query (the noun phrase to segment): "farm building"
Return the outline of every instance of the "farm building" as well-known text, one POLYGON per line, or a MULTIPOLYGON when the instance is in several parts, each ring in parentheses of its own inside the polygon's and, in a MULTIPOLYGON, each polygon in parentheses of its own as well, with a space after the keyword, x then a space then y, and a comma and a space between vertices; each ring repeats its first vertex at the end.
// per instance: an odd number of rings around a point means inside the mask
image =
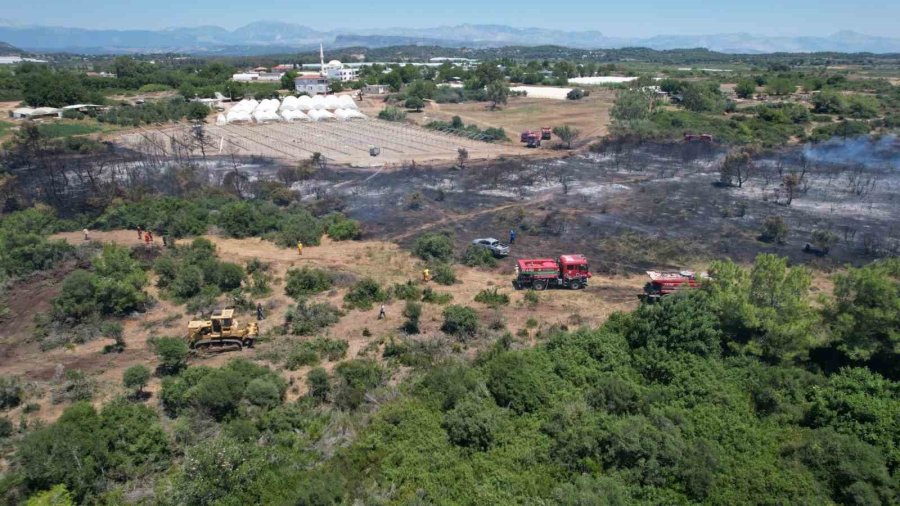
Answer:
POLYGON ((324 94, 328 92, 328 79, 317 74, 302 74, 295 78, 294 82, 296 91, 302 93, 306 93, 311 95, 324 94))

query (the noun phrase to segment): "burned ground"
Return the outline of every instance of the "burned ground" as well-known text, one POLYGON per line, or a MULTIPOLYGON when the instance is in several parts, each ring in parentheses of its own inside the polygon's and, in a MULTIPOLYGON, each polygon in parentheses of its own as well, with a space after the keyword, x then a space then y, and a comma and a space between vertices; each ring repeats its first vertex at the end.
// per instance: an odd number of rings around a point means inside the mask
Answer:
POLYGON ((315 200, 313 188, 327 188, 327 193, 344 203, 343 211, 364 222, 367 237, 392 240, 408 246, 420 232, 435 230, 452 231, 460 248, 473 237, 494 236, 505 241, 510 227, 520 231, 513 256, 549 256, 576 251, 586 253, 600 272, 633 272, 652 267, 675 267, 724 256, 747 262, 760 252, 775 252, 795 260, 825 265, 858 262, 896 253, 900 234, 896 224, 900 209, 896 194, 900 180, 894 138, 886 149, 874 150, 866 161, 853 156, 855 141, 766 154, 755 160, 750 179, 739 188, 722 186, 719 171, 725 151, 711 147, 649 145, 551 160, 507 159, 462 170, 412 167, 386 172, 330 171, 327 181, 308 181, 303 185, 308 199, 315 200), (782 216, 790 230, 785 244, 768 244, 758 240, 763 222, 769 216, 782 216), (826 257, 802 252, 814 230, 829 230, 839 238, 826 257), (784 177, 804 173, 788 206, 784 177))

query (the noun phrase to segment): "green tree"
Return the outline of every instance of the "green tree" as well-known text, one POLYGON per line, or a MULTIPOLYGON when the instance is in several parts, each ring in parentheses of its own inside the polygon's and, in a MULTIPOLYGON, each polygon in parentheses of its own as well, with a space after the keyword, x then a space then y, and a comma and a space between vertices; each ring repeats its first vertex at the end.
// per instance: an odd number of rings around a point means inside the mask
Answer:
POLYGON ((569 125, 564 125, 562 126, 558 126, 553 128, 553 134, 557 136, 561 141, 565 143, 567 149, 571 149, 572 143, 580 136, 580 132, 578 129, 574 128, 569 125))
POLYGON ((451 442, 459 446, 466 447, 481 451, 485 451, 491 448, 501 427, 500 419, 501 413, 491 399, 486 399, 477 395, 469 395, 457 403, 455 407, 444 415, 443 425, 451 442))
POLYGON ((834 298, 826 307, 825 316, 831 331, 834 346, 852 360, 866 361, 877 355, 884 355, 887 364, 893 364, 895 376, 900 352, 900 259, 893 258, 874 262, 862 268, 849 268, 846 273, 835 275, 834 298))
POLYGON ((737 97, 744 99, 752 98, 755 93, 756 89, 756 83, 751 80, 747 79, 738 81, 735 87, 735 93, 737 97))
POLYGON ((407 109, 412 109, 417 112, 421 112, 422 108, 426 105, 423 99, 416 96, 411 96, 406 99, 404 104, 407 109))
POLYGON ((610 113, 614 123, 618 126, 630 129, 641 122, 647 120, 654 111, 655 103, 655 99, 652 93, 646 90, 640 89, 631 89, 618 92, 614 105, 610 113))
POLYGON ((137 396, 141 395, 151 376, 150 370, 145 366, 141 364, 129 367, 123 374, 123 384, 125 388, 131 391, 137 396))
POLYGON ((51 489, 37 493, 29 498, 24 506, 75 506, 74 499, 64 484, 54 485, 51 489))
POLYGON ((167 374, 176 374, 186 367, 189 350, 188 346, 182 339, 169 337, 156 338, 152 342, 152 346, 156 355, 160 362, 159 366, 161 371, 167 374))
POLYGON ((491 102, 491 110, 495 109, 500 105, 504 105, 507 103, 510 90, 508 85, 502 80, 498 79, 490 82, 486 85, 485 92, 487 100, 491 102))

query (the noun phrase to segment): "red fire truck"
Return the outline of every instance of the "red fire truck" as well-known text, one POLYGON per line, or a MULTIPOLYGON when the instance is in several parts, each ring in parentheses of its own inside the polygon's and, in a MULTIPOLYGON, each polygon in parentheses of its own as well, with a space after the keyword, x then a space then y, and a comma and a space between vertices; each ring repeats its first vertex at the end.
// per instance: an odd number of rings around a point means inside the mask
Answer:
POLYGON ((543 290, 549 287, 554 287, 574 289, 580 289, 585 287, 592 276, 590 272, 588 263, 584 255, 578 254, 561 255, 557 260, 548 258, 528 259, 519 259, 516 263, 517 276, 514 282, 515 289, 531 288, 538 290, 543 290))

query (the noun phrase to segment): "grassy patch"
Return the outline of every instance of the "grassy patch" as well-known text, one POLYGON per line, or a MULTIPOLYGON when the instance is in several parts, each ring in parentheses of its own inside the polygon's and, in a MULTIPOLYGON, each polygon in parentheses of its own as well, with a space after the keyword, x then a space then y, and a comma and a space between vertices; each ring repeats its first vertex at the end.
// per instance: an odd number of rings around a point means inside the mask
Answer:
POLYGON ((76 135, 84 135, 99 132, 103 130, 101 126, 95 123, 85 122, 72 123, 60 122, 46 123, 38 125, 38 129, 42 135, 52 138, 64 137, 76 135))

